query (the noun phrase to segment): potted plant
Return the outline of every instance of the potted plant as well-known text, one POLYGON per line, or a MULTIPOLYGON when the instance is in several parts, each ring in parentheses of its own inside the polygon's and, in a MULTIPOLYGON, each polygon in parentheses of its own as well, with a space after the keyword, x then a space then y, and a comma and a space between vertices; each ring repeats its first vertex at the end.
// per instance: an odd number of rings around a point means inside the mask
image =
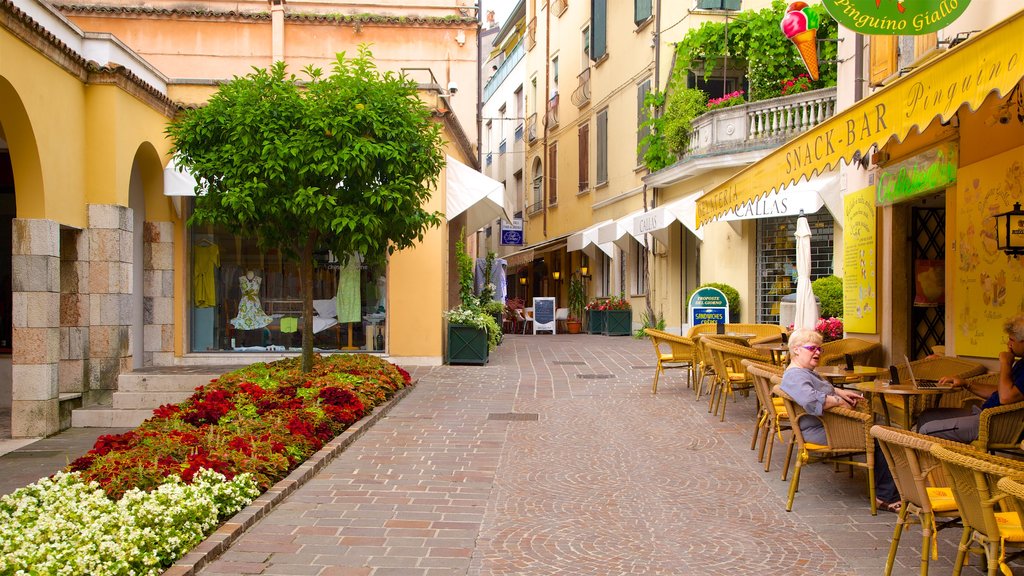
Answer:
POLYGON ((612 297, 607 301, 605 316, 605 334, 611 336, 629 336, 632 332, 632 320, 631 305, 629 301, 625 298, 623 293, 618 297, 612 297))
POLYGON ((473 293, 473 262, 466 251, 462 233, 456 245, 455 255, 459 277, 460 295, 461 305, 443 314, 447 321, 447 344, 446 359, 448 364, 474 364, 481 365, 487 362, 490 350, 495 348, 501 336, 501 328, 492 315, 483 309, 479 300, 473 293))
POLYGON ((566 321, 567 331, 571 334, 577 334, 581 332, 583 314, 586 303, 586 296, 584 283, 582 278, 578 273, 574 273, 570 280, 568 288, 568 301, 569 315, 566 321))
POLYGON ((588 334, 603 334, 605 330, 606 306, 606 299, 601 299, 595 298, 589 302, 586 306, 588 334))

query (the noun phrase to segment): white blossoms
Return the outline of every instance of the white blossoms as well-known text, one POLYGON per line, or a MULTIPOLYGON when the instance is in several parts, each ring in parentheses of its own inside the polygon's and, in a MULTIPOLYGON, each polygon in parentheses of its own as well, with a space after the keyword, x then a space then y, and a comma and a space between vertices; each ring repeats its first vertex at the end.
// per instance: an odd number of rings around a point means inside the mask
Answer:
POLYGON ((225 518, 251 502, 260 492, 250 475, 244 473, 229 482, 219 473, 203 469, 196 476, 192 485, 186 485, 176 476, 149 493, 136 489, 130 490, 118 501, 110 500, 96 482, 84 483, 77 473, 59 473, 0 498, 0 574, 23 575, 35 574, 104 576, 135 574, 156 575, 197 544, 225 518))

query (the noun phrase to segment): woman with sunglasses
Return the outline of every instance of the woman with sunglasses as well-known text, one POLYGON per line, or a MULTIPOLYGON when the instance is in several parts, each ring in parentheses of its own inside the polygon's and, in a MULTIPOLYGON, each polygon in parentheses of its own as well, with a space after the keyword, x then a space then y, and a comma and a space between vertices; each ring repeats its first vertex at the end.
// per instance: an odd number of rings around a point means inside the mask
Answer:
MULTIPOLYGON (((811 330, 797 330, 789 338, 790 363, 783 376, 780 388, 785 392, 811 416, 820 416, 824 411, 839 406, 853 409, 864 397, 856 391, 835 388, 814 371, 820 361, 822 334, 811 330)), ((886 461, 876 441, 874 470, 877 505, 881 509, 893 512, 899 512, 900 498, 886 461)), ((818 444, 828 444, 824 427, 819 418, 800 418, 801 433, 806 441, 818 444)))

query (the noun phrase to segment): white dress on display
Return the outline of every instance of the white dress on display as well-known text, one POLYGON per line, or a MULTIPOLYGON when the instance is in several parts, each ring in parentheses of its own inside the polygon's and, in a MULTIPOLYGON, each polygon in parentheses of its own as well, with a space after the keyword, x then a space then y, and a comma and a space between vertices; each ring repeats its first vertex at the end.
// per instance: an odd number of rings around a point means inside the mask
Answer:
POLYGON ((264 328, 272 322, 273 318, 263 311, 259 297, 259 291, 262 279, 250 272, 243 276, 239 277, 241 296, 239 303, 237 316, 230 321, 237 330, 252 330, 264 328))

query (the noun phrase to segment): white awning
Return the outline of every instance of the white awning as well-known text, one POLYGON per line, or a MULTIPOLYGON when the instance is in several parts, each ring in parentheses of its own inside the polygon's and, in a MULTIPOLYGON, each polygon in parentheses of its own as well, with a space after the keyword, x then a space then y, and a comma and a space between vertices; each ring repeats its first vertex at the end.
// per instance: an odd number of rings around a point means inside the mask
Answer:
POLYGON ((644 235, 634 235, 632 222, 634 217, 643 213, 642 209, 630 213, 620 218, 602 226, 598 230, 598 244, 613 243, 624 251, 628 251, 630 247, 629 243, 631 238, 643 246, 645 243, 644 235))
POLYGON ((164 191, 164 195, 172 197, 189 196, 196 197, 196 188, 198 183, 195 177, 186 169, 178 169, 176 158, 172 157, 163 172, 164 191))
POLYGON ((677 220, 694 233, 699 239, 703 240, 703 234, 698 232, 696 225, 696 200, 703 195, 703 190, 689 195, 683 198, 669 202, 663 205, 641 213, 634 217, 632 227, 633 235, 651 234, 662 244, 668 244, 668 227, 677 220))
POLYGON ((507 197, 504 184, 489 177, 447 155, 447 191, 446 216, 449 221, 466 212, 466 232, 474 232, 499 217, 511 222, 513 218, 514 209, 511 203, 511 198, 507 197))
POLYGON ((614 256, 614 250, 611 242, 599 243, 598 238, 598 231, 602 226, 613 223, 613 220, 605 220, 573 234, 568 237, 566 248, 568 252, 575 251, 582 251, 592 258, 596 256, 596 249, 599 249, 610 257, 614 256))
MULTIPOLYGON (((816 177, 808 181, 803 181, 783 188, 778 193, 764 196, 746 202, 724 214, 719 220, 725 221, 796 216, 802 211, 806 214, 817 213, 826 203, 826 198, 832 196, 838 197, 838 174, 829 173, 821 177, 816 177)), ((840 214, 837 219, 842 220, 840 214)))

